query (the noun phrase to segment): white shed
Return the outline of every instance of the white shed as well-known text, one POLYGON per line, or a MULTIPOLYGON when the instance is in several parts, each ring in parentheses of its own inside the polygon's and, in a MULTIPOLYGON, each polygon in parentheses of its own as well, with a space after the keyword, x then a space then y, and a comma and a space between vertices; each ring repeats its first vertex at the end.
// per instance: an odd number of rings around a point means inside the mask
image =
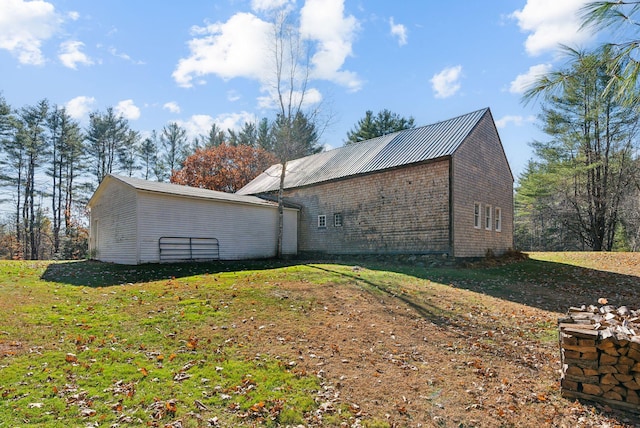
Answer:
MULTIPOLYGON (((135 264, 176 260, 206 259, 234 260, 276 257, 278 219, 277 204, 256 197, 239 195, 173 184, 155 182, 134 178, 112 175, 106 175, 87 205, 90 211, 90 252, 96 260, 126 264, 135 264)), ((297 251, 297 237, 298 209, 284 208, 283 255, 295 255, 297 251)))

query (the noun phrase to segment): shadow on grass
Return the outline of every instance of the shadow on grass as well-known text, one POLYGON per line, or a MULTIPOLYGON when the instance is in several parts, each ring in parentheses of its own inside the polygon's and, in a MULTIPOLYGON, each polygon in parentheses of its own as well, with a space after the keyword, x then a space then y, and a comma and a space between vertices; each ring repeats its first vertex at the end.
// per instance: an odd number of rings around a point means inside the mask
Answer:
POLYGON ((399 300, 416 311, 421 317, 430 321, 438 325, 444 325, 452 323, 449 317, 437 315, 442 310, 436 306, 424 301, 419 301, 401 292, 397 292, 383 285, 366 279, 359 275, 342 272, 317 265, 309 265, 310 268, 320 270, 335 275, 339 275, 351 279, 355 282, 363 283, 372 289, 385 295, 399 300))
MULTIPOLYGON (((456 266, 446 267, 428 267, 415 264, 380 261, 370 261, 341 259, 333 261, 329 259, 312 261, 292 260, 222 261, 185 263, 144 264, 135 266, 86 261, 51 263, 40 278, 45 280, 79 286, 102 287, 207 274, 231 273, 249 270, 265 270, 298 265, 320 264, 357 265, 373 270, 394 272, 523 304, 550 311, 565 313, 570 306, 596 304, 599 297, 606 297, 610 304, 636 306, 640 300, 640 266, 638 276, 628 275, 553 262, 530 259, 487 266, 482 264, 469 267, 456 266)), ((404 301, 426 317, 431 318, 434 312, 429 308, 380 284, 374 283, 354 274, 352 279, 367 282, 369 286, 404 301)), ((332 274, 338 273, 327 269, 332 274)))
POLYGON ((49 264, 42 276, 43 280, 78 286, 99 287, 115 286, 124 284, 155 281, 159 280, 209 274, 230 273, 248 270, 263 270, 280 268, 292 265, 290 261, 270 260, 257 260, 255 261, 222 261, 173 263, 130 265, 123 265, 93 261, 78 261, 54 263, 49 264))
POLYGON ((433 282, 471 291, 554 312, 566 313, 570 306, 596 305, 599 298, 604 297, 608 299, 610 304, 617 306, 627 305, 631 307, 637 307, 640 301, 640 266, 637 275, 630 275, 554 262, 532 259, 489 266, 425 268, 419 266, 380 264, 372 263, 365 266, 370 269, 394 272, 429 280, 433 282))

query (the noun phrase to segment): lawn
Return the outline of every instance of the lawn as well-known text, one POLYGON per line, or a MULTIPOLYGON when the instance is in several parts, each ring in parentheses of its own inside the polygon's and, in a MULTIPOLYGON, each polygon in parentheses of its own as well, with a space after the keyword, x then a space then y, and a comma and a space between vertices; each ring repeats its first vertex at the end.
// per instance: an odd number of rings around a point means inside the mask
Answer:
POLYGON ((529 260, 485 263, 453 267, 430 267, 374 262, 333 263, 291 262, 212 263, 121 266, 91 262, 0 262, 0 427, 37 426, 158 426, 162 427, 303 426, 440 426, 445 427, 634 426, 639 417, 587 402, 574 402, 560 397, 557 321, 571 305, 594 304, 603 296, 612 304, 638 307, 640 300, 640 253, 531 253, 529 260))

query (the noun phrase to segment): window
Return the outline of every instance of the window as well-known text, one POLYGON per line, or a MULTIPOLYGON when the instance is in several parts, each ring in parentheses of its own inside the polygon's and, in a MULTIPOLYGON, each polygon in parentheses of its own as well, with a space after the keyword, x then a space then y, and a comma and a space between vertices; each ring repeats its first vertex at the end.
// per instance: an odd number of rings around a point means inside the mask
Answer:
POLYGON ((318 228, 326 228, 326 215, 318 215, 318 228))
POLYGON ((492 228, 492 210, 491 206, 487 205, 486 207, 485 205, 485 229, 487 230, 491 230, 492 228))
POLYGON ((337 227, 342 227, 343 223, 342 213, 334 213, 334 226, 337 227))
POLYGON ((481 208, 480 203, 474 203, 474 227, 478 229, 482 228, 481 227, 481 222, 480 218, 481 208))
POLYGON ((498 232, 502 231, 501 230, 501 208, 497 207, 495 209, 495 230, 498 232))

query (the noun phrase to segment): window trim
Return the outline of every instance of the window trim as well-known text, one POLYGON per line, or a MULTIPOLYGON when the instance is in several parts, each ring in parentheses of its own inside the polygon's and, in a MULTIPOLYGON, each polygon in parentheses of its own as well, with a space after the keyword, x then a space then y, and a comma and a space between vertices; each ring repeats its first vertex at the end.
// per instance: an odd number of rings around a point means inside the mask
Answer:
POLYGON ((481 219, 482 209, 481 204, 478 202, 474 202, 474 228, 477 229, 481 229, 482 223, 481 219))
POLYGON ((502 211, 500 207, 495 207, 494 210, 495 214, 494 221, 495 231, 497 232, 501 232, 502 220, 502 211))
POLYGON ((334 213, 334 227, 342 227, 343 225, 343 218, 342 213, 334 213))
POLYGON ((484 221, 485 230, 492 230, 493 214, 492 216, 493 211, 491 205, 485 205, 485 223, 484 221))
POLYGON ((323 229, 327 227, 326 222, 326 215, 320 214, 322 215, 318 215, 317 223, 318 227, 323 229))

